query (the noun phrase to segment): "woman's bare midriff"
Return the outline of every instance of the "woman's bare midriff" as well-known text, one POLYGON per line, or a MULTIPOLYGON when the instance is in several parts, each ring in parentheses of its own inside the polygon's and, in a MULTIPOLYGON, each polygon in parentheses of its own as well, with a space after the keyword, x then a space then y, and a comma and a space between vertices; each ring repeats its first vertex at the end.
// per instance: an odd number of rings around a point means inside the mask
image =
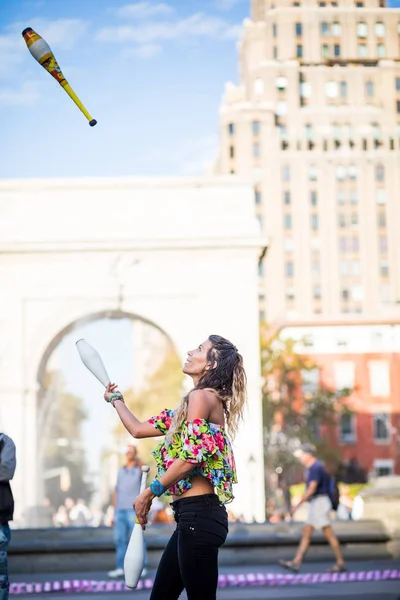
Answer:
POLYGON ((179 496, 173 496, 174 500, 195 496, 207 494, 214 494, 214 488, 210 481, 201 475, 197 475, 190 479, 192 486, 190 489, 183 493, 179 496))

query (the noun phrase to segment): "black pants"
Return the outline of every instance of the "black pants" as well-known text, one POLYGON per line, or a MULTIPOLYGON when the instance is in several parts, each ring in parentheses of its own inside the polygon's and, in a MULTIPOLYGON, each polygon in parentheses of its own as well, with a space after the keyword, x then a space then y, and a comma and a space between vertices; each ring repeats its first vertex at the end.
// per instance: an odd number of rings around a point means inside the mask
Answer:
POLYGON ((218 497, 214 494, 207 494, 177 500, 171 504, 173 510, 177 526, 165 549, 158 568, 150 600, 177 600, 184 588, 189 600, 215 600, 218 581, 218 550, 224 544, 228 531, 228 521, 226 509, 219 504, 218 497))

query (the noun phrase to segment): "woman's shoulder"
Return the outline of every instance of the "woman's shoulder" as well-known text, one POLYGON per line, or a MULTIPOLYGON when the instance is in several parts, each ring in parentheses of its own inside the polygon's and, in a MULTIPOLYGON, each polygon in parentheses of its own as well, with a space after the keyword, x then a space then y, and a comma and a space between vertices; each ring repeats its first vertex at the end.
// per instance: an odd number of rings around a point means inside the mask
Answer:
POLYGON ((219 402, 219 397, 217 393, 214 389, 210 388, 204 388, 200 389, 195 389, 189 392, 188 400, 190 404, 205 403, 211 407, 219 402))

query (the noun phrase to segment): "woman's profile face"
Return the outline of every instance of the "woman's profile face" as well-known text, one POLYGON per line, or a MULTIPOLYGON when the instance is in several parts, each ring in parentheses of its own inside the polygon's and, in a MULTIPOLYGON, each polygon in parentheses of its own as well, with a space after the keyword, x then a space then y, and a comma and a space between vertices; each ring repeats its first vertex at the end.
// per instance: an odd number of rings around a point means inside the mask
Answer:
POLYGON ((208 353, 212 346, 211 342, 207 338, 207 340, 203 342, 195 349, 188 352, 188 355, 182 369, 185 374, 193 376, 193 375, 197 376, 201 375, 209 364, 207 358, 208 353))

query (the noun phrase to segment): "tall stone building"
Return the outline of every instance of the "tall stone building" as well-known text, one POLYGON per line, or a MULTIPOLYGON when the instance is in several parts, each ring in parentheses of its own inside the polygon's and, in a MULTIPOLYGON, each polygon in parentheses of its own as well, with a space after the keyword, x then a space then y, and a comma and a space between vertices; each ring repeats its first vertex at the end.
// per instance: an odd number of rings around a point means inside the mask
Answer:
POLYGON ((269 239, 269 247, 260 270, 260 317, 273 321, 279 320, 340 318, 355 321, 362 318, 388 318, 399 314, 400 286, 400 251, 398 243, 400 232, 400 9, 390 9, 383 0, 343 0, 320 2, 316 0, 252 0, 251 19, 246 20, 240 45, 240 84, 227 84, 220 112, 221 142, 218 170, 253 180, 255 207, 262 229, 269 239))

